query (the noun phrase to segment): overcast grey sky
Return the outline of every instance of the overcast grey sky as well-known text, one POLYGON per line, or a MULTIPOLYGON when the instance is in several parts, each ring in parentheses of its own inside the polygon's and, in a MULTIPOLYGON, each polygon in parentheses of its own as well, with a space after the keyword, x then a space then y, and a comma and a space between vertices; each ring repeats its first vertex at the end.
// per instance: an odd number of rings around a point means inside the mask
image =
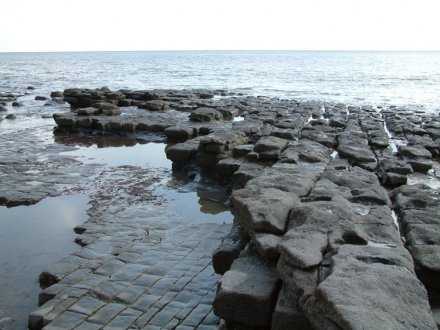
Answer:
POLYGON ((0 0, 0 51, 72 51, 95 50, 191 50, 238 49, 337 50, 440 50, 440 0, 224 0, 220 1, 200 0, 89 0, 62 1, 58 0, 0 0))

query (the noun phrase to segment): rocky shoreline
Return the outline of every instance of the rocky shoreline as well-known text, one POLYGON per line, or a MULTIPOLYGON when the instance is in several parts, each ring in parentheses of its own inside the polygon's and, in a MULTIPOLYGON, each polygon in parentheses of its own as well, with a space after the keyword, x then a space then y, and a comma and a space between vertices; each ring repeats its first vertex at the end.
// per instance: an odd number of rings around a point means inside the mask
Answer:
MULTIPOLYGON (((218 176, 232 181, 231 208, 234 215, 234 226, 215 227, 215 236, 224 240, 212 254, 212 267, 221 276, 212 303, 213 313, 225 321, 224 327, 230 329, 409 329, 435 329, 439 326, 440 258, 440 203, 438 187, 422 183, 439 180, 440 122, 437 115, 395 107, 379 108, 371 106, 360 107, 322 102, 309 102, 237 95, 224 91, 191 90, 113 91, 103 88, 94 90, 71 89, 51 94, 54 102, 62 98, 71 105, 71 111, 53 115, 59 131, 120 135, 163 134, 169 143, 165 151, 176 169, 194 163, 201 168, 214 170, 218 176)), ((30 316, 30 328, 55 328, 58 319, 75 320, 73 328, 99 328, 105 325, 94 315, 104 306, 96 301, 89 302, 90 309, 77 307, 79 298, 66 293, 66 288, 88 290, 68 278, 92 273, 102 275, 102 268, 118 269, 121 265, 113 259, 98 258, 83 254, 65 262, 61 270, 46 273, 43 278, 56 283, 42 293, 44 305, 30 316)), ((154 317, 147 318, 149 304, 140 302, 133 289, 125 303, 134 311, 125 317, 132 321, 129 326, 149 329, 153 326, 178 329, 203 328, 201 320, 193 324, 185 323, 183 318, 160 326, 149 323, 154 317)), ((141 246, 121 245, 119 253, 140 253, 141 246)), ((141 267, 133 272, 133 281, 149 272, 141 267)), ((86 249, 88 229, 79 231, 86 249)), ((14 203, 14 197, 1 196, 2 204, 14 203)), ((122 302, 111 295, 106 298, 107 303, 122 302)), ((179 263, 177 254, 172 262, 179 263)))

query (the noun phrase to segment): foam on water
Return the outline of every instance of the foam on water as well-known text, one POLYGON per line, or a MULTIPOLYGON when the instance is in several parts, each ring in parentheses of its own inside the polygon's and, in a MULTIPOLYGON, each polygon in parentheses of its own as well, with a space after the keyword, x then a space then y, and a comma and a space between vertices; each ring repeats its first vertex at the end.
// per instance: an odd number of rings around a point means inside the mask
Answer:
POLYGON ((440 52, 384 52, 266 51, 194 51, 186 52, 170 51, 168 52, 85 52, 63 53, 0 53, 0 91, 24 93, 27 85, 34 85, 37 89, 32 93, 42 93, 47 95, 50 91, 71 87, 83 87, 94 88, 105 86, 115 89, 124 88, 139 89, 162 88, 211 88, 230 89, 247 94, 262 95, 341 102, 357 105, 367 104, 380 105, 388 104, 409 105, 432 111, 437 111, 440 103, 440 52))

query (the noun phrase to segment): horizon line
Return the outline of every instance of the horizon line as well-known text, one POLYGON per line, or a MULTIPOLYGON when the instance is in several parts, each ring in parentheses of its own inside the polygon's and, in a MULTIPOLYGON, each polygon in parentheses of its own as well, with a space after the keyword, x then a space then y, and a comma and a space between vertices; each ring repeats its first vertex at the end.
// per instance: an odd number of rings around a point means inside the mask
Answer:
POLYGON ((22 51, 0 51, 0 54, 9 53, 87 53, 110 52, 180 52, 415 52, 440 52, 440 50, 412 50, 406 49, 398 50, 376 49, 154 49, 150 50, 40 50, 32 51, 28 50, 22 51))

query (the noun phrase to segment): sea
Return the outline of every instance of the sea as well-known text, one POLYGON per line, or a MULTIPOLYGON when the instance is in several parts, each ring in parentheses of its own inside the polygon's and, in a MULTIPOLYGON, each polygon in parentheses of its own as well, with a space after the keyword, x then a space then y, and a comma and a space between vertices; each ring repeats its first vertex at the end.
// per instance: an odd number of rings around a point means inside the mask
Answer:
POLYGON ((41 53, 0 53, 0 92, 22 93, 29 84, 35 87, 42 93, 72 87, 96 88, 106 86, 112 89, 146 89, 163 88, 182 89, 195 88, 226 89, 250 95, 272 96, 305 100, 316 100, 345 103, 355 105, 394 105, 421 108, 429 112, 439 111, 440 105, 440 52, 380 52, 338 51, 153 51, 141 52, 63 52, 41 53))

